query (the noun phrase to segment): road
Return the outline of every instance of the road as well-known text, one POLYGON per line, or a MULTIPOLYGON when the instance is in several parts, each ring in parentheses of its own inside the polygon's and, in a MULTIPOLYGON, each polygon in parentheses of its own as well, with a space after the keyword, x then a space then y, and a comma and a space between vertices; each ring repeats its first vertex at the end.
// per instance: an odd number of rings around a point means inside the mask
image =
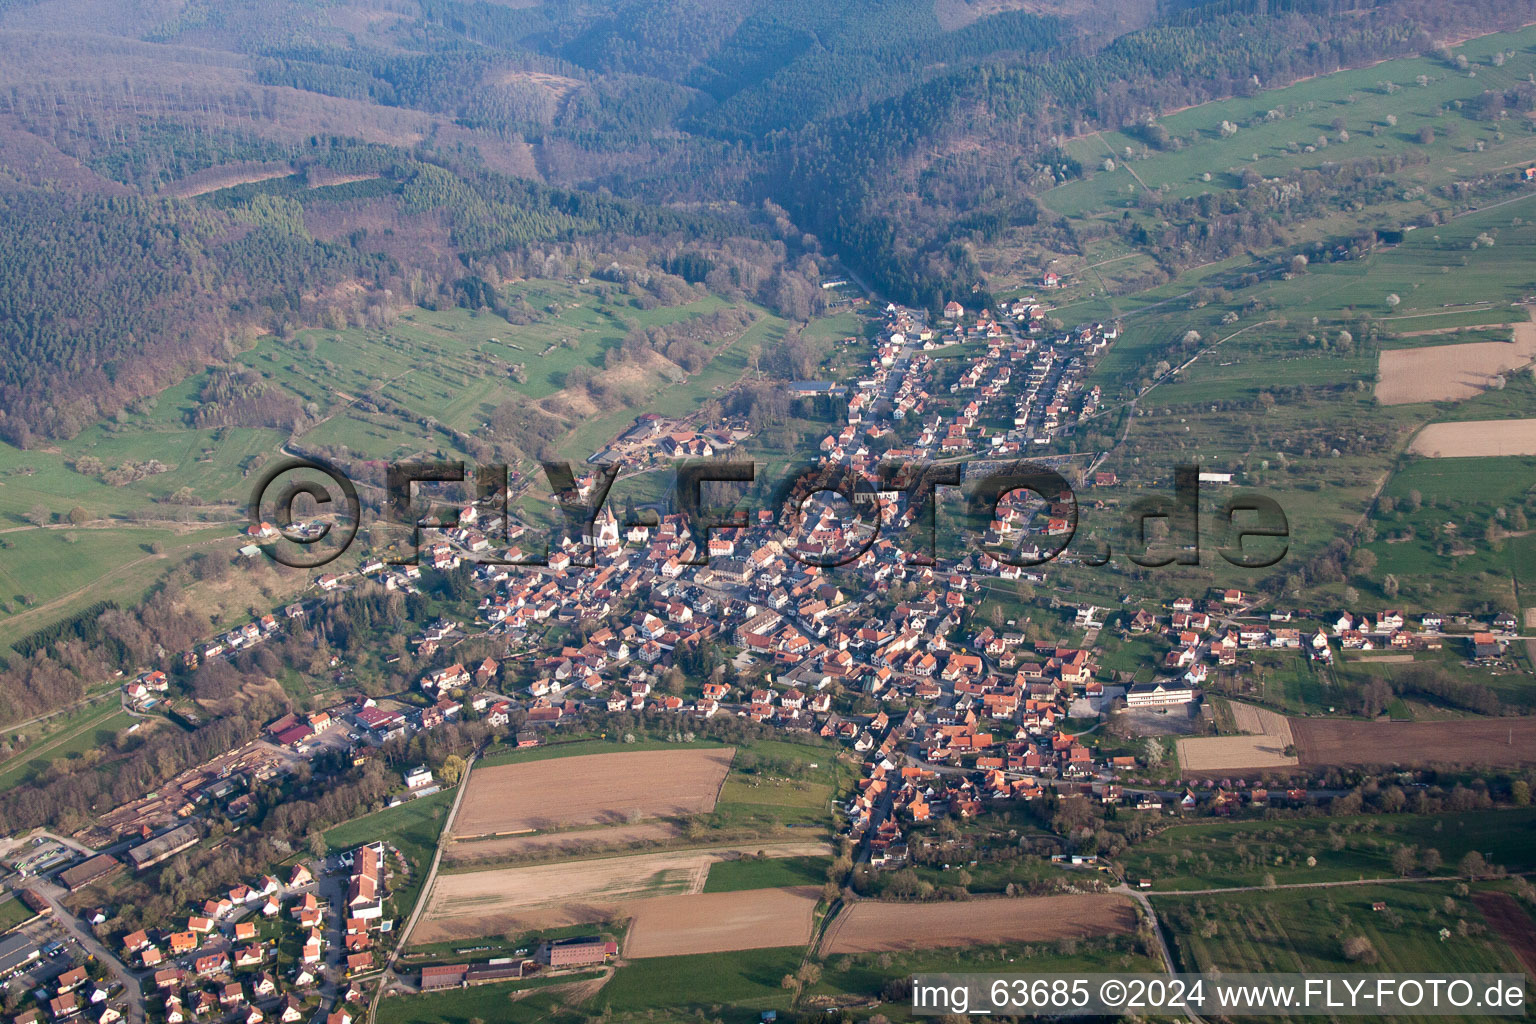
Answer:
MULTIPOLYGON (((1155 938, 1160 956, 1169 975, 1178 973, 1171 951, 1164 937, 1157 915, 1150 901, 1145 894, 1123 883, 1115 887, 1111 891, 1127 896, 1137 903, 1145 914, 1151 926, 1152 933, 1155 938)), ((1185 1015, 1196 1024, 1205 1024, 1203 1018, 1185 1008, 1185 1015)))
POLYGON ((442 832, 435 847, 433 858, 424 878, 414 908, 380 972, 379 980, 367 1012, 367 1021, 375 1021, 377 1005, 384 992, 393 982, 394 965, 407 944, 422 911, 429 901, 432 886, 440 864, 441 854, 447 842, 461 802, 467 790, 472 769, 481 751, 476 749, 467 759, 464 770, 458 784, 455 799, 445 819, 442 832))
POLYGON ((131 1024, 144 1024, 146 1017, 145 1001, 139 979, 126 966, 95 937, 91 930, 77 920, 61 901, 64 890, 51 882, 39 879, 32 883, 31 888, 46 900, 52 908, 54 920, 77 941, 91 955, 111 972, 124 987, 127 1010, 125 1017, 131 1024))

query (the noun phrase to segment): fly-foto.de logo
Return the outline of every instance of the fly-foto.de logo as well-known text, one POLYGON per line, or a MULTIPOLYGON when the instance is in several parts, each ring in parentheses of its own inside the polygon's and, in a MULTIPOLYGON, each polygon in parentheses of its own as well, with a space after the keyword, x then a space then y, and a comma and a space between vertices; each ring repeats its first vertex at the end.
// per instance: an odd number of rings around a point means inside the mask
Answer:
MULTIPOLYGON (((882 536, 897 535, 907 561, 923 565, 970 550, 1003 565, 1031 568, 1069 555, 1087 566, 1105 565, 1117 552, 1139 567, 1200 565, 1203 527, 1213 527, 1222 539, 1215 552, 1232 566, 1265 569, 1286 557, 1291 525, 1279 503, 1264 493, 1240 492, 1227 499, 1213 516, 1201 516, 1198 464, 1174 467, 1172 492, 1138 495, 1122 509, 1118 528, 1079 543, 1079 504, 1073 487, 1055 467, 1032 462, 882 460, 871 475, 845 466, 816 463, 791 469, 772 481, 759 480, 759 464, 749 460, 686 459, 676 462, 666 508, 627 510, 618 528, 658 528, 663 514, 674 522, 683 565, 708 565, 712 531, 770 525, 781 535, 783 552, 805 565, 828 569, 856 562, 870 552, 882 536), (761 487, 770 484, 759 508, 706 501, 706 489, 761 487), (837 534, 837 548, 793 540, 808 529, 837 534), (1000 522, 1011 536, 1030 538, 1028 543, 998 544, 1000 522), (828 527, 834 502, 845 520, 828 527)), ((457 504, 453 519, 427 515, 418 508, 421 485, 453 485, 470 494, 466 507, 485 510, 479 531, 487 542, 465 559, 490 565, 545 566, 553 549, 574 553, 569 564, 592 565, 592 539, 620 472, 613 464, 583 468, 584 479, 570 462, 543 461, 543 473, 560 515, 533 551, 524 536, 515 557, 498 555, 512 544, 513 520, 506 512, 510 477, 507 465, 469 466, 461 461, 420 461, 390 464, 378 509, 382 521, 410 531, 402 553, 390 559, 395 564, 417 564, 424 531, 455 530, 462 524, 457 504)), ((269 468, 253 488, 249 506, 251 528, 271 558, 291 567, 314 568, 331 562, 352 546, 362 522, 363 506, 356 483, 339 467, 314 459, 292 459, 269 468)))

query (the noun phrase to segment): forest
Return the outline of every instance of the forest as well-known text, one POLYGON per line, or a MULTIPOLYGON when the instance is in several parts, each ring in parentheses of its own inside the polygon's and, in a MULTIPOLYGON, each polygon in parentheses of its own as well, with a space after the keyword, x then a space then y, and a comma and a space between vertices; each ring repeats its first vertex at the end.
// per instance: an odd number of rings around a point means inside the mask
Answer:
MULTIPOLYGON (((1536 0, 1227 0, 1130 12, 1097 2, 1059 18, 1011 8, 944 22, 928 0, 863 0, 843 5, 757 0, 570 0, 513 8, 470 0, 423 0, 344 32, 340 13, 311 3, 194 5, 166 20, 118 3, 105 36, 44 0, 13 0, 0 10, 0 31, 11 32, 14 72, 0 78, 0 212, 8 226, 0 274, 0 438, 20 446, 65 436, 246 347, 257 334, 320 326, 336 295, 361 288, 371 310, 420 294, 421 275, 465 305, 501 312, 468 265, 583 238, 611 250, 642 249, 658 268, 691 282, 742 293, 795 320, 813 314, 814 269, 795 265, 806 255, 836 258, 889 298, 933 307, 958 294, 989 298, 974 248, 1005 233, 1057 233, 1034 196, 1087 172, 1063 142, 1103 128, 1136 132, 1158 149, 1178 146, 1152 114, 1395 56, 1436 51, 1435 39, 1504 28, 1536 17, 1536 0), (92 66, 60 68, 40 25, 75 35, 92 66), (725 246, 746 257, 722 262, 709 254, 725 246)), ((1161 274, 1274 241, 1287 222, 1315 214, 1321 204, 1388 186, 1391 167, 1351 165, 1296 178, 1282 200, 1259 188, 1220 202, 1143 198, 1144 214, 1112 229, 1155 260, 1161 274)), ((208 397, 210 423, 292 421, 291 409, 255 416, 238 388, 208 397)), ((1523 86, 1469 106, 1466 116, 1530 108, 1535 94, 1523 86)))

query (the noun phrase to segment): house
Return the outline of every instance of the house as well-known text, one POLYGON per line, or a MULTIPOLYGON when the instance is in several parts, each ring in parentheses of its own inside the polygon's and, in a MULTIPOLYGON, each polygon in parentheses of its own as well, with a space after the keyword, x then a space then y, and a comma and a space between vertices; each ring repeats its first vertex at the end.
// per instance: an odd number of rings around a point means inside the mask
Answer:
POLYGON ((1126 693, 1127 707, 1156 707, 1188 703, 1194 699, 1194 689, 1189 685, 1168 681, 1166 682, 1140 683, 1133 684, 1126 693))
POLYGON ((1495 659, 1501 655, 1501 647, 1494 635, 1490 632, 1474 632, 1471 637, 1473 657, 1478 660, 1495 659))
POLYGON ((964 315, 964 308, 956 300, 951 300, 944 306, 943 313, 944 318, 951 320, 960 320, 964 315))
POLYGON ((222 952, 198 958, 194 962, 194 972, 201 977, 216 975, 228 969, 228 959, 222 952))

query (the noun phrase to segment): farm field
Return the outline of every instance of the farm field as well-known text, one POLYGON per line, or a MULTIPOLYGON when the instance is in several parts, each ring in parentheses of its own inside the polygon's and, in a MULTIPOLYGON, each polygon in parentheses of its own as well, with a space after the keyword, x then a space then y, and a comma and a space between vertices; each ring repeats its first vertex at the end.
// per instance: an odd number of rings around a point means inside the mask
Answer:
POLYGON ((863 900, 845 908, 828 929, 820 945, 820 955, 878 952, 937 946, 961 946, 1010 942, 1041 942, 1129 933, 1135 929, 1136 914, 1130 902, 1121 896, 1106 894, 1078 894, 1053 896, 973 900, 959 903, 900 903, 863 900))
POLYGON ((1415 437, 1410 449, 1413 453, 1432 458, 1455 458, 1536 455, 1536 419, 1514 419, 1510 420, 1470 421, 1429 424, 1415 437))
POLYGON ((581 1002, 580 993, 593 983, 585 973, 561 978, 486 985, 414 995, 394 996, 381 1001, 378 1010, 379 1024, 416 1024, 428 1020, 445 1024, 472 1024, 475 1020, 488 1024, 535 1024, 566 1008, 570 1000, 581 1002))
POLYGON ((591 1008, 618 1017, 652 1014, 658 1011, 673 1014, 704 1012, 735 1024, 758 1021, 761 1010, 787 1008, 791 996, 780 985, 784 975, 793 973, 802 962, 803 946, 788 945, 780 948, 759 948, 748 953, 728 952, 643 959, 621 966, 592 1001, 591 1008))
POLYGON ((1384 405, 1439 401, 1460 401, 1474 396, 1489 388, 1494 377, 1528 364, 1536 355, 1536 323, 1513 324, 1513 342, 1472 342, 1384 350, 1380 353, 1375 398, 1384 405))
POLYGON ((1536 810, 1525 808, 1423 815, 1383 814, 1277 820, 1201 821, 1173 825, 1130 846, 1119 858, 1127 879, 1150 879, 1154 890, 1168 892, 1263 885, 1269 875, 1279 884, 1302 884, 1393 877, 1392 853, 1399 845, 1438 851, 1442 862, 1434 874, 1453 874, 1460 859, 1473 849, 1511 872, 1536 868, 1536 810))
MULTIPOLYGON (((491 905, 496 893, 490 892, 474 913, 447 918, 430 909, 413 934, 414 942, 428 944, 516 932, 531 932, 628 918, 632 925, 623 949, 627 957, 663 956, 805 943, 810 940, 813 911, 820 897, 820 887, 804 886, 717 893, 685 892, 625 899, 548 903, 523 910, 496 910, 491 905)), ((440 878, 432 896, 435 903, 444 881, 472 876, 450 876, 440 878)))
POLYGON ((733 747, 610 753, 495 766, 474 772, 451 832, 455 838, 584 824, 619 823, 636 816, 647 817, 700 813, 713 809, 735 752, 733 747))
MULTIPOLYGON (((444 920, 492 915, 514 915, 528 909, 552 905, 604 905, 656 895, 702 893, 712 866, 718 861, 736 859, 756 851, 745 847, 718 847, 709 849, 652 853, 587 860, 565 860, 555 863, 492 870, 441 874, 434 883, 428 920, 444 920)), ((815 857, 827 854, 825 843, 804 843, 768 848, 769 852, 787 857, 815 857)))
POLYGON ((659 821, 628 825, 600 826, 545 833, 455 841, 444 847, 443 865, 471 867, 475 864, 522 858, 573 856, 598 847, 608 848, 637 843, 663 843, 681 836, 680 828, 671 822, 659 821))
POLYGON ((819 885, 825 881, 832 860, 826 856, 771 856, 714 861, 711 865, 702 891, 708 893, 810 885, 819 885))
POLYGON ((1269 710, 1234 701, 1230 705, 1235 727, 1248 735, 1234 736, 1180 738, 1177 742, 1180 765, 1183 770, 1194 772, 1276 768, 1296 765, 1299 758, 1284 751, 1293 741, 1289 720, 1285 716, 1269 710))
POLYGON ((1527 911, 1514 897, 1505 892, 1481 891, 1474 895, 1473 900, 1489 924, 1504 940, 1529 975, 1536 976, 1536 924, 1527 911))
POLYGON ((633 917, 624 955, 637 959, 704 953, 715 951, 767 948, 790 945, 804 946, 811 939, 814 910, 821 894, 818 887, 804 886, 799 887, 655 897, 630 906, 633 917))
POLYGON ((1464 719, 1440 722, 1367 722, 1344 720, 1292 719, 1291 724, 1302 765, 1458 764, 1485 767, 1507 767, 1536 764, 1536 718, 1501 718, 1497 719, 1464 719))
POLYGON ((814 997, 854 996, 883 999, 879 1006, 868 1008, 894 1021, 923 1021, 930 1018, 913 1013, 910 999, 887 1000, 886 983, 894 979, 905 980, 918 973, 999 972, 1009 974, 1096 973, 1122 972, 1159 973, 1165 969, 1155 954, 1150 956, 1138 951, 1134 937, 1099 937, 1089 943, 1073 943, 1074 948, 1064 949, 1061 944, 997 944, 841 955, 825 959, 821 979, 807 991, 814 997))
POLYGON ((1502 973, 1519 971, 1518 962, 1500 937, 1490 931, 1474 900, 1456 896, 1451 883, 1404 886, 1370 886, 1224 894, 1218 902, 1204 897, 1154 897, 1155 908, 1173 936, 1173 945, 1182 970, 1242 972, 1328 972, 1341 971, 1502 973), (1347 940, 1363 938, 1376 955, 1374 960, 1349 957, 1343 947, 1347 940), (1375 903, 1385 904, 1384 911, 1372 910, 1375 903))

